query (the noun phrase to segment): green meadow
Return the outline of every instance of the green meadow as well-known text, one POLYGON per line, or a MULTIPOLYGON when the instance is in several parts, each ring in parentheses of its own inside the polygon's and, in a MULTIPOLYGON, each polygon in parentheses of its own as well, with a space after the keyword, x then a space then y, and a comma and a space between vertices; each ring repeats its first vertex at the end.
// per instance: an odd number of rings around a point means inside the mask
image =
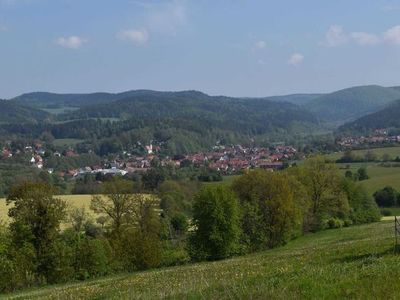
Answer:
POLYGON ((202 263, 116 276, 80 283, 53 286, 7 295, 9 299, 152 299, 156 298, 177 299, 344 299, 397 299, 400 294, 400 256, 394 253, 393 220, 389 220, 372 224, 324 231, 301 237, 282 247, 252 255, 215 262, 202 263))

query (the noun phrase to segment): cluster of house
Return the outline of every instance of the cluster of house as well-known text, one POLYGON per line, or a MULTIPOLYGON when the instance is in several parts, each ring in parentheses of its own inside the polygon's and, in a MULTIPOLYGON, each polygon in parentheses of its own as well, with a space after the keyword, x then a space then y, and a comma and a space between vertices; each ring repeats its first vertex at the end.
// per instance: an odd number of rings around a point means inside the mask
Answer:
POLYGON ((372 135, 368 136, 353 136, 343 137, 338 140, 337 139, 337 144, 344 147, 352 147, 364 144, 372 144, 395 143, 400 143, 400 135, 389 135, 389 131, 386 129, 376 129, 372 135))
MULTIPOLYGON (((160 157, 158 153, 160 149, 151 145, 145 148, 146 154, 141 156, 132 154, 125 152, 112 161, 105 161, 101 165, 93 166, 87 166, 77 169, 66 170, 56 173, 61 176, 76 177, 84 176, 88 174, 117 175, 125 175, 129 173, 142 173, 151 168, 153 160, 157 158, 157 164, 164 166, 173 166, 178 168, 190 164, 196 167, 206 166, 211 169, 217 170, 223 174, 233 174, 245 169, 260 168, 271 170, 278 170, 284 168, 284 161, 293 158, 297 152, 295 148, 291 146, 278 146, 270 148, 254 147, 246 147, 239 145, 224 146, 220 145, 215 146, 211 151, 173 157, 160 157)), ((44 168, 44 157, 46 152, 40 144, 25 147, 24 153, 30 153, 30 164, 35 167, 40 169, 44 168)), ((58 157, 64 156, 71 157, 80 155, 71 150, 62 153, 56 152, 51 154, 58 157)), ((4 148, 2 153, 3 157, 12 157, 13 153, 8 149, 4 148)), ((54 169, 48 169, 48 173, 53 173, 54 169)))
POLYGON ((289 160, 295 156, 297 152, 295 148, 291 146, 277 146, 271 149, 258 147, 244 147, 240 145, 235 145, 233 146, 218 146, 214 147, 213 151, 206 153, 201 153, 188 156, 185 158, 190 161, 195 165, 202 165, 207 164, 209 168, 217 170, 224 174, 233 173, 243 170, 253 168, 260 168, 272 170, 278 170, 283 168, 285 160, 289 160))

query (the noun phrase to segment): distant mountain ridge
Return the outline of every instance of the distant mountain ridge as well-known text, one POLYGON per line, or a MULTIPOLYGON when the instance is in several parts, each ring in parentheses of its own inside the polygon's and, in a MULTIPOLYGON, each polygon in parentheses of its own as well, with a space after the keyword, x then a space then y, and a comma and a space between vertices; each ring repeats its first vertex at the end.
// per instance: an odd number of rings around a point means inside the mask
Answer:
POLYGON ((43 121, 50 118, 51 116, 50 114, 44 111, 30 107, 26 106, 19 105, 6 100, 0 100, 0 123, 35 123, 43 121))
POLYGON ((118 93, 103 93, 103 92, 83 94, 60 94, 43 92, 27 93, 11 99, 11 101, 26 106, 30 106, 39 109, 45 109, 70 108, 79 109, 76 113, 82 117, 91 116, 120 116, 116 111, 121 108, 113 108, 114 104, 119 107, 123 106, 130 111, 127 106, 118 101, 123 102, 134 98, 143 100, 140 101, 149 101, 148 106, 154 106, 154 100, 167 99, 171 100, 173 98, 177 101, 194 104, 193 100, 200 101, 207 99, 213 101, 224 101, 228 100, 242 101, 246 100, 248 103, 264 101, 271 101, 281 103, 292 103, 313 114, 322 123, 326 122, 332 125, 337 126, 353 121, 361 117, 378 111, 389 105, 394 101, 400 99, 400 87, 384 87, 375 85, 353 87, 325 94, 296 94, 277 96, 261 97, 257 98, 251 97, 240 98, 221 96, 210 96, 202 92, 190 90, 186 91, 170 92, 165 92, 149 90, 135 90, 118 93), (104 106, 113 102, 113 106, 104 106))
POLYGON ((383 87, 375 85, 371 85, 369 86, 362 86, 345 89, 321 96, 314 99, 305 104, 304 107, 315 114, 320 119, 329 122, 333 122, 340 124, 351 121, 363 116, 377 111, 385 107, 394 101, 400 99, 400 89, 383 87))
POLYGON ((379 111, 362 117, 353 122, 347 123, 340 127, 339 126, 338 133, 361 134, 365 135, 376 129, 385 128, 393 128, 400 129, 400 100, 397 100, 390 105, 383 109, 379 111))

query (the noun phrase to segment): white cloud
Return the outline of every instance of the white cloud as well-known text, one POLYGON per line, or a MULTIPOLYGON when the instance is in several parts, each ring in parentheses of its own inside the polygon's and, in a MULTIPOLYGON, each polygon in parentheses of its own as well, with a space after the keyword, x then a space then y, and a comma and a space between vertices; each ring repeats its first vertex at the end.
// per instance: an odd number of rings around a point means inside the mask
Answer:
POLYGON ((389 43, 395 44, 396 45, 400 45, 400 25, 397 25, 387 30, 384 34, 384 39, 389 43))
POLYGON ((57 45, 59 45, 59 46, 71 49, 78 49, 82 47, 85 42, 87 42, 87 40, 81 37, 77 36, 71 36, 67 37, 61 37, 56 40, 57 45))
POLYGON ((362 46, 375 45, 379 44, 380 43, 380 39, 377 35, 369 33, 363 32, 352 32, 351 35, 352 39, 358 44, 362 46))
POLYGON ((255 44, 255 48, 258 49, 264 49, 266 46, 267 45, 265 41, 261 40, 259 42, 258 40, 255 44))
POLYGON ((119 39, 131 42, 138 46, 143 45, 147 43, 149 38, 149 35, 146 29, 128 29, 130 30, 125 30, 118 33, 117 36, 119 39))
POLYGON ((344 31, 342 26, 336 25, 332 25, 329 29, 327 33, 326 33, 324 45, 328 47, 336 47, 346 43, 348 41, 348 37, 344 31))
POLYGON ((295 66, 297 66, 301 64, 304 60, 304 56, 302 54, 298 53, 295 53, 291 55, 288 61, 288 64, 295 66))

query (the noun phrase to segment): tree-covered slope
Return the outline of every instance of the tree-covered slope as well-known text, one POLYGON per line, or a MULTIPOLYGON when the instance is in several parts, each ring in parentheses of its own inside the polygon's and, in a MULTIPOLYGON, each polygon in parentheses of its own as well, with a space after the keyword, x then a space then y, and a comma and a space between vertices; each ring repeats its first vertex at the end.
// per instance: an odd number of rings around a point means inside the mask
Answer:
POLYGON ((195 264, 109 277, 86 282, 52 286, 9 294, 3 296, 18 299, 137 299, 156 299, 160 298, 181 299, 299 299, 397 299, 400 292, 400 259, 393 251, 394 242, 392 221, 330 230, 308 235, 297 239, 282 247, 243 257, 214 262, 195 264))
POLYGON ((175 127, 180 127, 184 124, 184 129, 193 130, 200 128, 230 130, 251 135, 261 134, 279 129, 295 131, 294 123, 302 123, 308 125, 313 125, 317 124, 316 118, 308 111, 293 104, 284 102, 280 103, 263 99, 241 99, 225 97, 212 97, 199 92, 186 91, 184 92, 149 92, 125 98, 109 104, 102 104, 83 107, 77 111, 64 115, 64 119, 111 118, 118 118, 122 120, 136 119, 145 122, 149 120, 158 121, 165 121, 165 124, 171 124, 175 127))
POLYGON ((21 105, 16 104, 6 100, 0 100, 0 123, 33 123, 44 120, 49 118, 49 114, 41 110, 21 105))
POLYGON ((287 102, 299 105, 304 105, 319 97, 323 96, 325 94, 290 94, 292 95, 275 96, 267 97, 264 99, 275 101, 283 102, 287 102))
POLYGON ((397 100, 390 105, 383 109, 379 111, 365 116, 360 118, 355 121, 345 124, 339 128, 339 132, 346 133, 353 133, 366 134, 375 129, 384 128, 400 128, 400 100, 397 100))
POLYGON ((374 85, 366 86, 354 87, 342 90, 316 98, 305 105, 306 108, 317 115, 322 120, 339 124, 351 121, 363 116, 377 111, 383 108, 392 102, 400 98, 400 91, 393 88, 387 88, 374 85))

